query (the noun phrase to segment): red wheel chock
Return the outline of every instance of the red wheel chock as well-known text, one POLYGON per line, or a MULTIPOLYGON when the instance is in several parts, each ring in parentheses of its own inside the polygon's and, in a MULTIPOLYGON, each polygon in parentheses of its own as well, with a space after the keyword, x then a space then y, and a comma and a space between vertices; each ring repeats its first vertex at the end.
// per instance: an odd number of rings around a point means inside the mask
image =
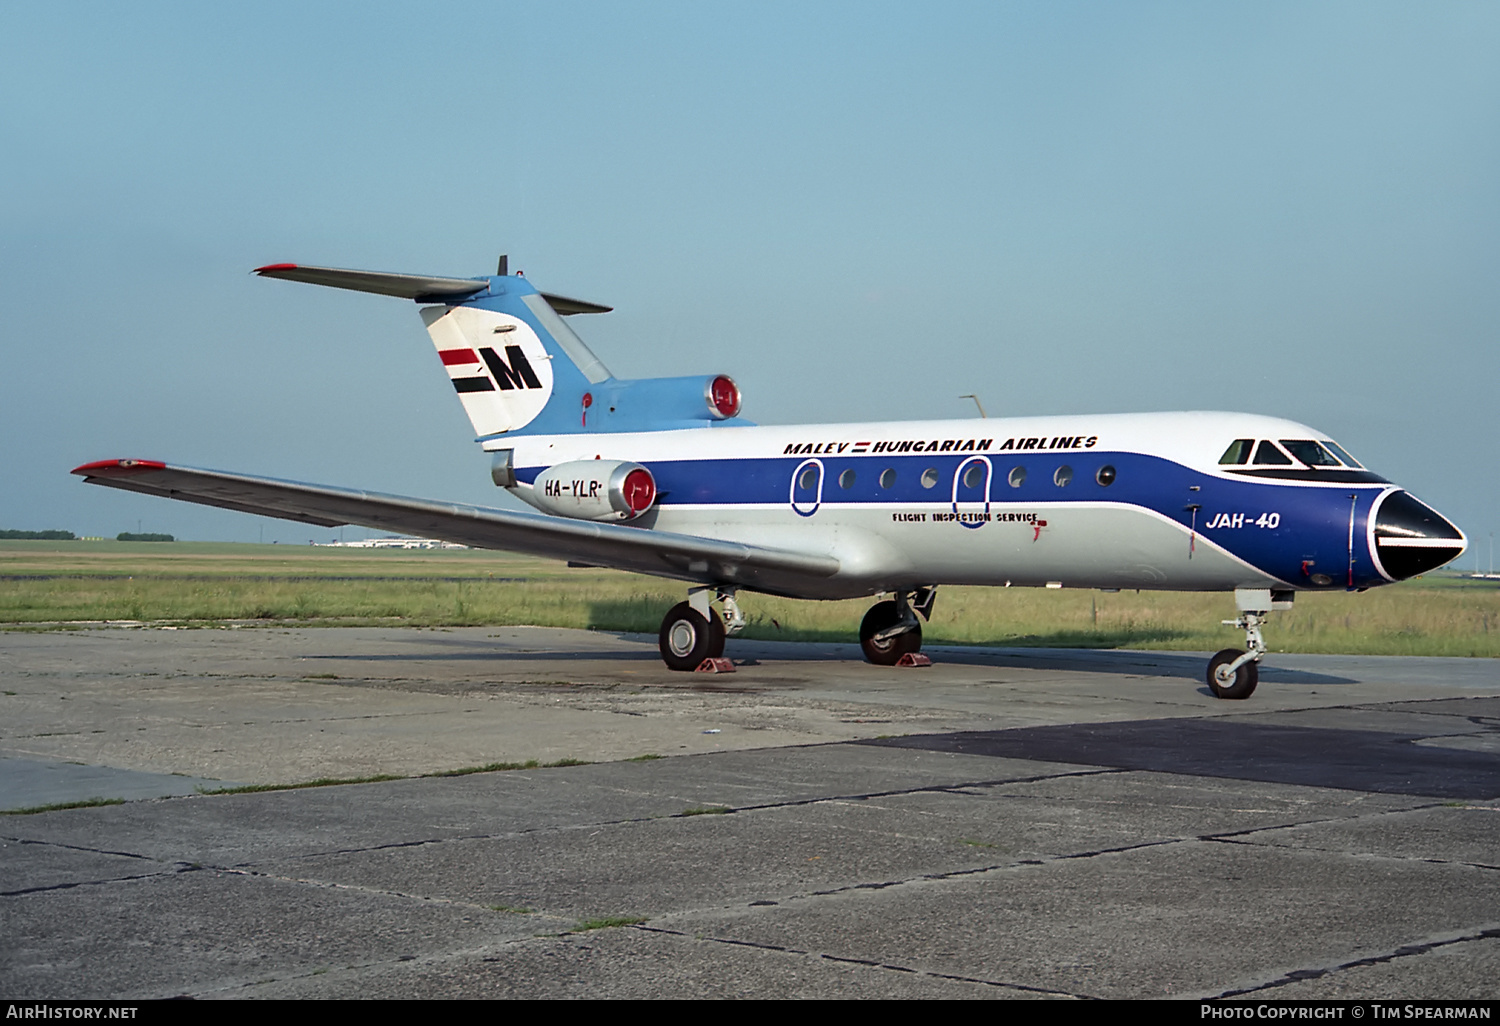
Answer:
POLYGON ((732 673, 737 671, 731 660, 721 657, 705 658, 696 669, 696 673, 732 673))

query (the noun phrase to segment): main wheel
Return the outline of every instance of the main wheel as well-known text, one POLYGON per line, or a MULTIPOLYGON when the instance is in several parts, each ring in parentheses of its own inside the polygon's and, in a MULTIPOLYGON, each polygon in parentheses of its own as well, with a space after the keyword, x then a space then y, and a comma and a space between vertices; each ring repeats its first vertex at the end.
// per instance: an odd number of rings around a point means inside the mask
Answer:
POLYGON ((663 620, 659 634, 659 650, 664 661, 670 669, 681 671, 693 671, 707 658, 722 657, 725 640, 725 627, 717 612, 711 611, 707 620, 686 601, 672 608, 663 620))
POLYGON ((874 640, 875 635, 899 623, 901 618, 895 601, 884 601, 873 606, 863 618, 860 629, 860 641, 866 660, 877 665, 895 665, 903 655, 919 651, 922 643, 922 634, 920 624, 909 631, 878 641, 874 640))
POLYGON ((1225 649, 1216 654, 1209 662, 1207 670, 1207 683, 1213 694, 1219 699, 1246 699, 1253 693, 1258 683, 1258 663, 1251 661, 1243 664, 1232 674, 1228 672, 1228 665, 1245 653, 1241 649, 1225 649))

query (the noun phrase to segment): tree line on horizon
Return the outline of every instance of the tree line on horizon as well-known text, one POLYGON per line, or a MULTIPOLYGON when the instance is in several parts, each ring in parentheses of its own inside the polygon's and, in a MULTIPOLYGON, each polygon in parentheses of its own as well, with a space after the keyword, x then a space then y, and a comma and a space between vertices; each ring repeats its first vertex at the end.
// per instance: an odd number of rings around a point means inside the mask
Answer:
MULTIPOLYGON (((77 536, 72 531, 60 530, 27 531, 23 530, 0 530, 0 540, 77 540, 77 536)), ((171 542, 176 540, 172 534, 153 533, 122 532, 116 536, 116 541, 157 542, 171 542)))

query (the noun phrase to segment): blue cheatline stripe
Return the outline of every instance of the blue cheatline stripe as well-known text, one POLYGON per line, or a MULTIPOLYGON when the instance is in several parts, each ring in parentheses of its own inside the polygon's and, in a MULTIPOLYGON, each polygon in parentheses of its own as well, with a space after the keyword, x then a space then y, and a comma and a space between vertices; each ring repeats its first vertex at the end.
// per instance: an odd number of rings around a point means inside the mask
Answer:
MULTIPOLYGON (((987 496, 982 484, 970 489, 959 483, 958 496, 960 512, 983 512, 987 502, 992 516, 1009 515, 1040 503, 1112 502, 1152 510, 1215 543, 1273 577, 1311 587, 1311 573, 1327 574, 1338 588, 1348 584, 1348 525, 1351 495, 1357 494, 1354 577, 1356 586, 1385 583, 1370 560, 1365 541, 1366 516, 1380 485, 1348 484, 1335 488, 1316 488, 1262 480, 1223 480, 1156 456, 1122 452, 1076 452, 987 454, 993 469, 987 496), (1098 484, 1098 471, 1107 465, 1116 470, 1109 486, 1098 484), (1063 487, 1054 483, 1061 467, 1072 469, 1071 480, 1063 487), (1007 482, 1017 466, 1027 473, 1017 488, 1007 482), (1209 527, 1226 513, 1224 526, 1209 527)), ((821 504, 812 519, 836 514, 839 507, 859 504, 953 506, 955 473, 976 454, 824 456, 821 504), (881 476, 888 468, 896 473, 890 488, 881 486, 881 476), (923 474, 932 469, 937 479, 933 487, 922 487, 923 474)), ((645 464, 655 477, 664 507, 687 505, 782 505, 792 512, 792 474, 805 460, 789 457, 653 461, 645 464)), ((543 468, 520 468, 517 478, 529 484, 543 468)), ((798 502, 805 517, 809 502, 798 502)))

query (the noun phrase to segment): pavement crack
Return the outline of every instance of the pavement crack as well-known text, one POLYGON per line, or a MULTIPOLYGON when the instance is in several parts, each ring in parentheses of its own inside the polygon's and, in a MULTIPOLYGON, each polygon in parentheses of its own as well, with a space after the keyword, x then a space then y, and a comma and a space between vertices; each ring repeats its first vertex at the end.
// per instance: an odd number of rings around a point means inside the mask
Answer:
MULTIPOLYGON (((1321 845, 1297 845, 1278 843, 1271 839, 1251 839, 1253 835, 1311 826, 1350 823, 1408 814, 1414 812, 1451 807, 1446 803, 1433 802, 1406 808, 1381 810, 1352 817, 1325 817, 1281 824, 1261 826, 1234 831, 1201 835, 1197 839, 1204 842, 1233 844, 1290 851, 1303 851, 1346 855, 1350 857, 1387 860, 1397 862, 1418 862, 1439 865, 1448 865, 1493 871, 1500 870, 1500 865, 1437 857, 1370 852, 1351 852, 1321 845)), ((1486 805, 1471 808, 1488 809, 1486 805)))
POLYGON ((1423 955, 1440 948, 1487 939, 1500 938, 1500 924, 1472 929, 1468 932, 1442 935, 1432 939, 1396 947, 1382 953, 1328 965, 1291 970, 1277 977, 1247 986, 1209 995, 1206 1000, 1227 999, 1261 992, 1354 969, 1390 963, 1400 959, 1423 955))
MULTIPOLYGON (((1027 777, 974 781, 952 784, 936 784, 864 793, 825 795, 784 801, 742 805, 708 803, 729 813, 751 812, 803 807, 827 803, 850 802, 918 794, 959 793, 968 788, 988 788, 1066 778, 1119 774, 1127 771, 1111 768, 1041 774, 1027 777)), ((306 859, 367 853, 395 849, 458 842, 495 840, 648 823, 661 819, 693 818, 682 811, 558 826, 549 826, 526 830, 471 834, 400 841, 375 845, 321 850, 293 855, 288 858, 306 859)), ((240 868, 255 865, 254 861, 235 864, 240 868)), ((699 801, 683 797, 682 801, 699 801)))
POLYGON ((93 854, 98 854, 130 858, 153 862, 160 862, 165 861, 155 857, 132 852, 121 851, 40 839, 5 836, 0 839, 6 842, 27 845, 36 845, 59 848, 93 854))
POLYGON ((17 897, 38 893, 67 890, 80 887, 99 886, 115 883, 140 880, 172 875, 191 870, 180 868, 164 869, 156 872, 78 881, 70 881, 0 892, 0 897, 17 897))
POLYGON ((1183 843, 1197 838, 1177 837, 1101 849, 1055 856, 1045 861, 1062 861, 1093 858, 1105 855, 1117 854, 1149 848, 1183 843))
MULTIPOLYGON (((441 905, 487 913, 503 912, 494 906, 474 901, 429 894, 419 894, 392 889, 294 876, 238 867, 198 867, 227 875, 266 880, 279 883, 395 898, 410 901, 441 905)), ((555 914, 534 910, 523 913, 530 920, 541 922, 550 920, 571 924, 577 921, 577 916, 555 914)))
POLYGON ((973 797, 973 790, 1070 778, 1120 774, 1128 771, 1115 768, 1102 768, 1041 774, 1025 777, 1012 777, 947 784, 934 784, 881 791, 821 796, 783 801, 727 807, 736 812, 755 811, 801 807, 825 803, 861 801, 881 798, 920 794, 955 794, 973 797))
POLYGON ((1411 862, 1462 867, 1493 871, 1500 870, 1500 865, 1496 865, 1435 857, 1372 852, 1353 852, 1338 848, 1313 845, 1278 844, 1267 841, 1249 841, 1231 838, 1208 837, 1199 838, 1206 841, 1296 852, 1316 852, 1321 854, 1342 855, 1352 858, 1381 860, 1395 862, 1411 862))
POLYGON ((1351 816, 1326 816, 1296 821, 1262 825, 1235 830, 1199 835, 1197 839, 1204 841, 1232 843, 1257 843, 1238 840, 1256 834, 1318 825, 1349 823, 1446 807, 1443 802, 1429 802, 1406 807, 1391 809, 1383 809, 1351 816))
POLYGON ((750 906, 774 905, 780 903, 849 894, 861 891, 875 891, 917 884, 953 880, 1023 868, 1041 867, 1050 864, 1124 853, 1151 848, 1192 842, 1200 839, 1191 837, 1175 837, 1089 851, 1014 860, 1009 862, 970 867, 883 881, 865 881, 829 888, 784 896, 775 901, 751 901, 750 906))
POLYGON ((840 955, 736 938, 695 934, 663 927, 640 924, 628 928, 643 932, 663 934, 695 941, 749 948, 837 963, 859 965, 878 970, 902 973, 949 981, 974 984, 1017 992, 1083 1000, 1091 1000, 1094 996, 1004 981, 926 970, 879 960, 840 955))

